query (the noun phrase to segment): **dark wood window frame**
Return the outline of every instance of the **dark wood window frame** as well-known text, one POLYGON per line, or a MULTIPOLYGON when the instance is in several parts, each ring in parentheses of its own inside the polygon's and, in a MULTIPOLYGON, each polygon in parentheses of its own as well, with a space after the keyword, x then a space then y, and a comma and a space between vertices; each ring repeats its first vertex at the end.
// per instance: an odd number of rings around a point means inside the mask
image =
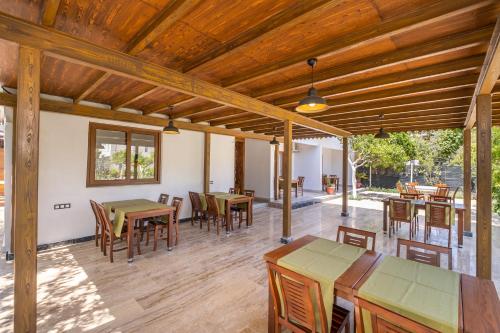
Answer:
POLYGON ((108 186, 132 185, 153 184, 159 184, 161 180, 161 145, 162 133, 161 131, 130 127, 91 122, 89 124, 88 141, 88 149, 87 182, 87 187, 108 186), (126 164, 125 179, 109 180, 96 180, 95 177, 96 155, 96 134, 97 130, 104 130, 125 132, 126 138, 126 164), (146 179, 131 179, 131 142, 132 134, 146 134, 154 136, 155 144, 154 178, 146 179))

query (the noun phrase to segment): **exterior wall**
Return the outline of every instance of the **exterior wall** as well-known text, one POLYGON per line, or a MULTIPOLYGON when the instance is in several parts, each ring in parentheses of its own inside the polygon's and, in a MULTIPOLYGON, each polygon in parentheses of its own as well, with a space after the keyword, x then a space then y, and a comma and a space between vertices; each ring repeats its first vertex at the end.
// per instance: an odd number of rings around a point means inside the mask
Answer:
POLYGON ((272 146, 266 141, 250 139, 245 139, 245 185, 246 189, 254 189, 256 197, 265 199, 269 199, 273 197, 274 158, 273 151, 275 146, 272 146))
POLYGON ((298 144, 298 151, 293 154, 293 168, 292 173, 294 178, 301 176, 305 176, 304 187, 305 190, 320 191, 322 190, 321 178, 322 172, 322 146, 317 146, 298 144))

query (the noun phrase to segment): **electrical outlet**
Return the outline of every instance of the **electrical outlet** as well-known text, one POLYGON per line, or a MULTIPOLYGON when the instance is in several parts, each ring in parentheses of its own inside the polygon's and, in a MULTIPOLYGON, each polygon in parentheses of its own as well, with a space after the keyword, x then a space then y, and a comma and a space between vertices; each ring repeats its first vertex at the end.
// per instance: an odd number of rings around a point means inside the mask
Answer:
POLYGON ((62 203, 60 204, 54 204, 54 210, 67 209, 71 208, 71 204, 69 203, 62 203))

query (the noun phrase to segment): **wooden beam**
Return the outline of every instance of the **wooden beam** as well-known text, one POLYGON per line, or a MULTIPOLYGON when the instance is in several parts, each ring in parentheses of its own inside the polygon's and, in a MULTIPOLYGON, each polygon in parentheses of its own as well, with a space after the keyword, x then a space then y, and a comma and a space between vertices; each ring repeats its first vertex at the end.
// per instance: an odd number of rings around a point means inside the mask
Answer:
POLYGON ((472 184, 471 153, 471 129, 466 128, 463 132, 463 170, 464 174, 463 187, 463 192, 465 212, 464 217, 464 231, 470 235, 471 235, 471 210, 472 184))
POLYGON ((274 187, 273 185, 274 191, 274 200, 278 200, 279 198, 279 150, 280 146, 275 144, 274 149, 274 181, 273 179, 274 187))
POLYGON ((292 241, 291 230, 292 216, 291 218, 292 202, 292 190, 291 186, 292 176, 292 142, 293 138, 292 127, 293 123, 290 121, 284 121, 284 149, 282 165, 283 179, 283 231, 281 241, 283 243, 288 243, 292 241))
POLYGON ((123 99, 114 104, 112 107, 113 110, 117 110, 120 108, 132 103, 145 97, 151 94, 156 93, 163 88, 159 87, 154 87, 142 93, 131 98, 129 98, 123 99))
POLYGON ((477 198, 476 231, 477 235, 476 242, 476 256, 477 260, 476 269, 476 275, 481 278, 487 279, 491 279, 492 267, 491 265, 492 261, 492 168, 491 131, 492 123, 491 100, 491 95, 478 95, 477 98, 477 161, 477 198))
POLYGON ((209 193, 210 191, 210 164, 211 142, 211 135, 209 132, 205 132, 204 139, 204 189, 204 193, 209 193))
MULTIPOLYGON (((344 137, 342 140, 343 153, 342 168, 342 207, 341 216, 345 217, 349 216, 348 207, 348 174, 349 162, 348 164, 349 149, 348 138, 344 137)), ((355 186, 355 184, 352 185, 355 186)))
POLYGON ((489 45, 479 77, 477 83, 473 97, 469 109, 468 115, 465 122, 465 127, 469 129, 473 127, 476 121, 476 99, 479 94, 490 94, 492 91, 500 74, 500 17, 497 17, 497 21, 489 45))
POLYGON ((273 62, 272 64, 265 64, 260 67, 231 78, 222 81, 222 85, 226 87, 232 87, 264 77, 289 68, 295 65, 303 62, 307 59, 312 57, 321 58, 329 57, 350 50, 368 45, 378 41, 444 20, 449 19, 493 3, 495 1, 459 0, 454 1, 440 1, 426 6, 400 16, 394 17, 386 20, 376 26, 371 25, 342 37, 334 40, 330 43, 326 43, 319 47, 303 52, 298 52, 292 56, 280 61, 273 62))
POLYGON ((49 0, 45 1, 44 6, 42 13, 41 23, 45 26, 51 27, 54 26, 58 10, 59 10, 61 0, 49 0))
POLYGON ((14 332, 36 332, 37 300, 36 296, 37 284, 37 251, 38 177, 39 112, 40 83, 40 70, 41 54, 39 50, 20 45, 19 49, 18 66, 18 89, 16 115, 16 145, 14 151, 16 162, 14 172, 15 178, 14 215, 13 224, 15 225, 14 240, 14 332))
MULTIPOLYGON (((200 3, 200 0, 174 0, 167 5, 157 16, 153 21, 135 35, 129 43, 125 50, 125 52, 131 55, 136 55, 148 46, 152 42, 180 19, 188 13, 200 3)), ((75 103, 79 102, 85 98, 101 84, 109 78, 113 74, 105 72, 98 77, 97 80, 88 87, 75 98, 75 103)))
MULTIPOLYGON (((163 127, 167 125, 169 119, 148 116, 132 113, 99 108, 78 104, 69 103, 44 99, 40 99, 40 110, 71 115, 89 117, 100 119, 119 121, 142 124, 163 127)), ((188 122, 174 121, 175 126, 181 129, 193 131, 204 132, 232 136, 240 138, 247 138, 268 141, 272 140, 272 137, 260 134, 229 129, 218 127, 212 127, 207 125, 187 123, 188 122)), ((16 107, 16 96, 0 93, 0 105, 16 107)))
POLYGON ((201 97, 209 100, 258 114, 281 120, 286 120, 327 133, 342 136, 349 136, 350 133, 283 109, 204 81, 170 69, 143 61, 137 58, 78 39, 56 31, 47 29, 17 18, 4 14, 0 14, 0 33, 5 39, 34 47, 43 48, 45 53, 56 58, 102 70, 110 73, 195 96, 201 97))

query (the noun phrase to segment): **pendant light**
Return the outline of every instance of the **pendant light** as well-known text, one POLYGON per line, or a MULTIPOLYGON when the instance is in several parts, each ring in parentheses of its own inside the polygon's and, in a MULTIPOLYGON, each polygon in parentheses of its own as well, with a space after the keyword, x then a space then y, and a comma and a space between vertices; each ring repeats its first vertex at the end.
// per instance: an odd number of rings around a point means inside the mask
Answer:
MULTIPOLYGON (((382 126, 379 130, 379 132, 373 136, 377 139, 387 139, 391 136, 383 130, 383 128, 382 126)), ((381 120, 384 119, 384 115, 382 112, 379 116, 380 121, 381 120)))
POLYGON ((317 62, 317 58, 311 58, 307 60, 307 64, 311 67, 311 86, 308 91, 308 95, 300 101, 296 108, 296 111, 302 113, 314 113, 324 111, 328 106, 325 99, 317 95, 317 91, 314 87, 314 67, 317 62))
MULTIPOLYGON (((275 135, 274 135, 272 140, 269 143, 272 145, 279 145, 279 141, 277 140, 275 135)), ((273 127, 273 131, 276 131, 276 129, 277 128, 273 127)))
MULTIPOLYGON (((179 134, 179 129, 173 125, 173 120, 169 120, 169 122, 167 126, 163 128, 163 132, 167 134, 179 134)), ((173 110, 173 106, 170 106, 169 108, 170 114, 171 114, 173 110)))

